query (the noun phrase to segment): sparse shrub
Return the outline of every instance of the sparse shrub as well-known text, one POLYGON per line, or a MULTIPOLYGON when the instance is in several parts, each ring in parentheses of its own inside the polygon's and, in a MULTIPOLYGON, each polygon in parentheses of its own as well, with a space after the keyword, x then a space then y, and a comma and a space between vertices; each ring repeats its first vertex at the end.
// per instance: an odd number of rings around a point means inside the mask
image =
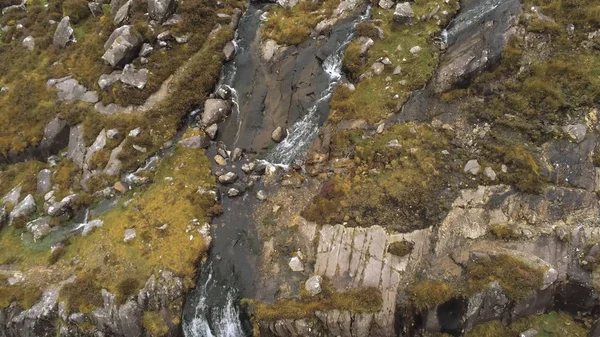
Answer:
POLYGON ((357 25, 355 34, 358 36, 363 36, 368 37, 374 40, 378 39, 379 37, 379 30, 373 23, 367 22, 362 22, 357 25))
POLYGON ((104 168, 108 162, 110 157, 110 151, 103 149, 102 149, 95 152, 90 159, 89 163, 88 161, 88 166, 90 170, 100 169, 104 168))
POLYGON ((16 285, 12 286, 0 286, 0 308, 2 309, 7 307, 13 302, 17 302, 22 308, 27 309, 31 308, 34 304, 38 302, 42 295, 42 289, 36 286, 26 285, 16 285))
POLYGON ((519 238, 521 237, 520 233, 516 232, 514 229, 507 225, 503 224, 498 224, 500 225, 495 225, 490 228, 490 233, 496 237, 496 238, 507 241, 520 239, 519 238))
POLYGON ((51 252, 48 258, 48 264, 51 265, 55 264, 66 252, 65 248, 61 247, 57 247, 51 252))
POLYGON ((63 0, 62 7, 64 16, 69 16, 70 20, 74 25, 85 19, 89 17, 91 13, 88 7, 88 2, 84 0, 63 0))
POLYGON ((459 291, 453 286, 445 282, 434 280, 422 280, 414 283, 410 288, 410 293, 412 302, 416 308, 420 311, 431 309, 440 304, 447 302, 447 301, 460 295, 459 291))
POLYGON ((403 240, 391 243, 388 247, 387 252, 394 255, 401 257, 405 256, 411 253, 414 247, 414 244, 415 243, 403 240))
POLYGON ((15 227, 13 228, 21 229, 25 228, 27 223, 28 223, 28 218, 25 216, 20 216, 12 219, 12 221, 11 225, 15 227))
POLYGON ((117 293, 120 303, 124 302, 131 296, 136 294, 140 287, 140 283, 137 279, 133 278, 126 278, 119 283, 117 287, 117 293))
POLYGON ((159 312, 152 311, 144 312, 143 319, 143 325, 147 332, 153 337, 161 337, 168 333, 169 329, 162 316, 159 312))
POLYGON ((342 62, 342 69, 346 72, 350 79, 357 80, 360 73, 361 68, 363 64, 360 53, 360 47, 356 41, 352 41, 348 46, 345 52, 342 62))

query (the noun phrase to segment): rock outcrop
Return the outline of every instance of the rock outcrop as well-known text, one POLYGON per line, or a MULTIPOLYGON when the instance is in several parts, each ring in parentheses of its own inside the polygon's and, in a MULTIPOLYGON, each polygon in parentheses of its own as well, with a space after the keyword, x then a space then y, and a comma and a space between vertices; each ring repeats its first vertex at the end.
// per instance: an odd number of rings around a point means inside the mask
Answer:
POLYGON ((104 45, 105 54, 103 54, 102 59, 113 67, 123 66, 135 58, 138 54, 142 44, 142 42, 133 32, 131 26, 125 25, 114 30, 104 45))

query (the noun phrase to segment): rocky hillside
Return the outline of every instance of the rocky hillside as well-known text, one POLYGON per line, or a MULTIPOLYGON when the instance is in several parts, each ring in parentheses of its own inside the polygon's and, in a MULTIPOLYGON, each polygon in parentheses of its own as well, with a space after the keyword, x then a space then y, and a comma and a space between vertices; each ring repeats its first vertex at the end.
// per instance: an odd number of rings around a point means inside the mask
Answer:
POLYGON ((600 138, 600 5, 594 0, 416 0, 412 2, 339 0, 283 0, 269 4, 227 0, 50 0, 0 0, 0 277, 0 337, 67 336, 196 336, 182 312, 206 259, 215 265, 249 235, 261 243, 251 259, 254 280, 237 280, 252 297, 240 299, 247 336, 574 336, 600 337, 600 138), (236 238, 219 236, 228 227, 236 238))

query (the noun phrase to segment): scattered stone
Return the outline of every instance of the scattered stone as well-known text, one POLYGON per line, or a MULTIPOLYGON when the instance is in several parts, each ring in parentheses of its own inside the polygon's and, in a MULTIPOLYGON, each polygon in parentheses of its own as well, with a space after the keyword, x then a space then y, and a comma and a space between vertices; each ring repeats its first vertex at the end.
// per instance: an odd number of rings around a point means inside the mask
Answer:
POLYGON ((385 67, 383 63, 379 62, 374 62, 371 67, 372 70, 375 75, 380 75, 383 71, 385 67))
POLYGON ((231 112, 231 108, 230 103, 226 101, 221 99, 206 99, 204 106, 204 111, 202 115, 202 124, 205 126, 211 125, 220 122, 231 112))
POLYGON ((147 82, 148 78, 149 70, 145 69, 136 70, 133 64, 127 64, 124 68, 122 73, 120 77, 121 82, 128 85, 132 86, 140 90, 144 88, 147 82))
POLYGON ((122 72, 120 71, 114 71, 110 74, 102 74, 99 79, 98 82, 99 87, 104 90, 110 87, 119 80, 122 72))
POLYGON ((130 137, 135 137, 139 136, 141 132, 141 128, 137 127, 139 128, 136 128, 130 131, 128 134, 130 137))
POLYGON ((214 156, 214 161, 220 166, 225 166, 227 165, 227 161, 222 155, 218 154, 214 156))
POLYGON ((135 229, 131 228, 130 229, 126 229, 124 232, 124 242, 128 242, 136 238, 136 233, 135 229))
POLYGON ((140 145, 133 144, 133 148, 137 151, 142 153, 146 153, 147 152, 147 148, 146 147, 138 146, 140 145))
POLYGON ((376 130, 377 133, 379 134, 383 133, 383 132, 385 128, 385 123, 380 123, 382 124, 379 124, 376 130))
POLYGON ((128 188, 126 184, 120 181, 118 181, 113 185, 113 189, 118 192, 122 194, 127 192, 128 190, 128 188))
POLYGON ((254 169, 255 167, 255 163, 253 162, 248 162, 250 163, 243 164, 241 167, 242 171, 246 173, 246 174, 250 174, 254 169))
POLYGON ((391 148, 400 148, 403 146, 399 143, 398 139, 392 139, 394 140, 390 140, 387 144, 386 147, 391 148))
POLYGON ((61 49, 65 48, 68 44, 75 43, 76 41, 73 34, 74 31, 70 24, 70 20, 68 16, 64 16, 56 28, 53 40, 53 45, 57 48, 61 49))
POLYGON ((574 125, 567 125, 562 127, 563 131, 567 133, 571 138, 573 140, 578 143, 580 143, 585 139, 587 132, 587 128, 585 124, 576 124, 574 125))
POLYGON ((402 3, 398 3, 396 6, 393 16, 394 21, 395 21, 400 24, 409 25, 411 25, 413 19, 415 15, 413 10, 409 2, 404 2, 402 3))
POLYGON ((522 337, 534 337, 538 335, 538 331, 532 328, 520 333, 519 336, 522 337))
POLYGON ((362 36, 356 40, 360 47, 360 54, 361 56, 365 56, 368 52, 370 48, 374 45, 374 41, 371 38, 362 36))
POLYGON ((144 43, 141 48, 140 51, 139 56, 142 57, 148 57, 152 54, 153 50, 153 47, 148 43, 144 43))
POLYGON ((36 204, 33 195, 29 194, 18 204, 14 208, 10 213, 9 218, 9 223, 12 223, 12 220, 18 217, 26 217, 32 215, 36 210, 36 204))
POLYGON ((283 128, 280 126, 273 131, 271 136, 272 140, 278 143, 284 140, 287 135, 287 129, 283 128))
POLYGON ((393 71, 393 75, 397 75, 401 74, 402 69, 401 68, 400 66, 396 66, 393 71))
POLYGON ((494 170, 490 167, 485 167, 484 172, 483 172, 486 177, 493 181, 496 180, 497 175, 496 174, 494 170))
POLYGON ((156 21, 160 23, 164 22, 175 10, 176 2, 175 0, 148 0, 148 13, 151 19, 156 21))
POLYGON ((464 168, 464 173, 470 173, 474 175, 477 175, 479 172, 481 168, 481 167, 477 161, 478 160, 473 159, 468 161, 464 168))
POLYGON ((419 53, 422 49, 420 46, 414 46, 410 48, 410 53, 414 55, 415 54, 419 53))
POLYGON ((167 30, 163 32, 159 34, 158 33, 157 39, 160 41, 166 41, 171 40, 173 36, 170 30, 167 30))
POLYGON ((314 275, 316 276, 311 276, 305 283, 305 289, 310 296, 315 296, 321 293, 322 289, 321 285, 323 280, 321 276, 319 275, 314 275))
POLYGON ((206 135, 196 135, 182 140, 178 143, 183 147, 193 149, 207 148, 210 144, 210 138, 206 135))
POLYGON ((391 60, 387 57, 384 57, 380 62, 385 65, 390 65, 392 64, 391 60))
POLYGON ((107 129, 106 135, 108 139, 114 139, 119 133, 118 129, 109 129, 108 131, 107 129))
POLYGON ((22 46, 31 51, 33 51, 35 48, 35 39, 31 36, 26 36, 22 41, 22 46))
POLYGON ((18 185, 15 187, 2 198, 1 201, 2 204, 6 204, 17 205, 18 201, 19 201, 22 188, 21 185, 18 185))
POLYGON ((257 193, 257 198, 262 201, 266 200, 267 198, 266 192, 263 190, 259 190, 257 193))
POLYGON ((113 21, 114 25, 118 27, 128 22, 131 4, 131 0, 129 0, 119 8, 119 9, 115 15, 113 21))
POLYGON ((230 184, 236 181, 238 177, 235 173, 231 172, 229 172, 225 174, 218 177, 218 179, 219 183, 224 184, 230 184))
POLYGON ((381 8, 387 9, 391 9, 394 5, 394 1, 390 0, 380 0, 379 3, 378 3, 381 8))
POLYGON ((223 53, 225 61, 229 62, 229 61, 233 60, 236 50, 236 46, 234 41, 230 41, 224 46, 223 51, 223 53))
POLYGON ((235 162, 241 159, 243 152, 244 151, 240 148, 235 148, 232 153, 230 158, 232 162, 235 162))
POLYGON ((59 202, 53 204, 49 206, 47 211, 48 215, 53 216, 59 216, 65 213, 70 207, 77 198, 77 194, 72 194, 65 197, 59 202))
POLYGON ((163 23, 163 26, 171 26, 176 25, 183 21, 183 19, 180 15, 176 14, 173 14, 168 20, 163 23))
POLYGON ((114 30, 104 45, 105 53, 103 54, 102 59, 113 67, 122 66, 128 63, 136 57, 138 53, 138 49, 141 45, 141 41, 134 33, 130 25, 124 25, 114 30))
POLYGON ((230 188, 228 191, 228 196, 232 198, 235 197, 239 196, 240 195, 240 191, 238 189, 234 188, 230 188))
POLYGON ((300 272, 304 270, 304 267, 302 262, 299 257, 292 257, 290 260, 290 262, 288 264, 292 271, 296 272, 300 272))
POLYGON ((176 42, 180 44, 183 44, 189 42, 189 39, 190 41, 192 35, 190 34, 185 34, 187 35, 179 36, 174 36, 176 42))

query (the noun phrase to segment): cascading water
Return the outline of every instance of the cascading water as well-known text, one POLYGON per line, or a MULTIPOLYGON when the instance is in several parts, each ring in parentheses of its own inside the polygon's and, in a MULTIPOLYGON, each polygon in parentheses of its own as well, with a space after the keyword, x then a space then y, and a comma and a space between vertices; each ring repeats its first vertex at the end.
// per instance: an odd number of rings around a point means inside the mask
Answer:
MULTIPOLYGON (((233 199, 224 197, 221 202, 225 212, 218 219, 219 223, 213 224, 211 233, 213 240, 208 260, 200 266, 201 271, 196 288, 187 300, 182 327, 185 337, 240 337, 251 335, 251 328, 237 305, 240 298, 253 297, 254 285, 254 268, 260 245, 252 223, 251 215, 257 200, 246 196, 233 199)), ((306 114, 292 127, 286 140, 280 144, 267 154, 265 159, 275 164, 284 165, 291 163, 296 156, 302 153, 316 136, 327 115, 328 101, 336 85, 341 78, 341 62, 345 48, 352 38, 354 27, 369 16, 369 7, 365 14, 357 18, 343 36, 338 46, 333 48, 333 52, 325 58, 321 66, 328 79, 328 86, 311 105, 306 114)), ((242 122, 244 115, 257 112, 240 109, 240 99, 247 100, 249 96, 249 78, 254 70, 249 64, 256 61, 251 54, 254 44, 259 42, 255 35, 259 25, 261 10, 251 3, 247 14, 242 19, 238 31, 235 60, 224 65, 219 88, 226 90, 222 94, 229 95, 233 106, 232 115, 228 118, 229 126, 218 129, 225 134, 229 143, 236 145, 242 128, 242 122)))
MULTIPOLYGON (((292 163, 293 160, 306 151, 319 132, 320 127, 324 121, 325 114, 319 114, 323 109, 327 110, 330 97, 342 76, 341 67, 343 57, 346 47, 354 36, 353 31, 340 46, 330 55, 325 60, 322 65, 323 70, 329 77, 329 86, 308 110, 308 113, 291 127, 286 138, 265 155, 264 160, 275 165, 286 166, 292 163)), ((369 18, 371 6, 369 6, 364 14, 357 19, 352 27, 369 18)))

